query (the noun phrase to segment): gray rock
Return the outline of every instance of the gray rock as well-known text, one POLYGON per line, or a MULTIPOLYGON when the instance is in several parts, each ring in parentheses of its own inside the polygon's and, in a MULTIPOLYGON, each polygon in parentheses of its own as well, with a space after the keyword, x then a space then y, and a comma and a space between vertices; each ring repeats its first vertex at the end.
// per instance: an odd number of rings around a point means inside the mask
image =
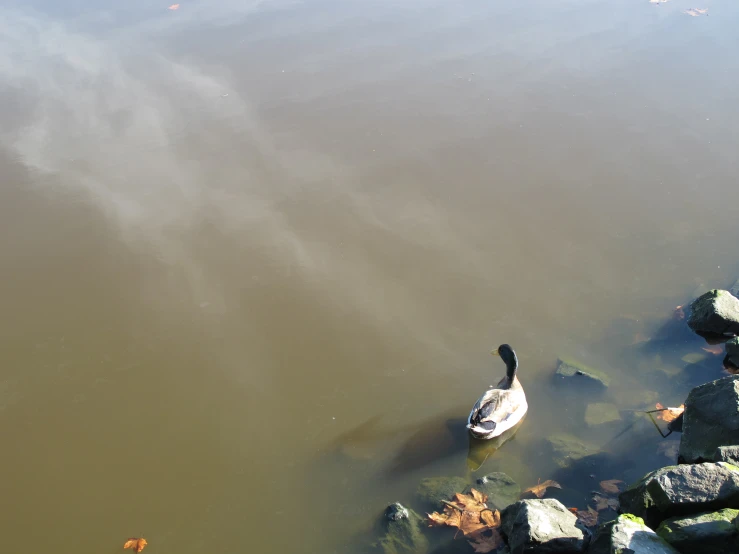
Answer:
POLYGON ((429 543, 422 531, 424 525, 421 517, 410 509, 406 508, 399 503, 393 503, 385 510, 383 521, 386 535, 380 539, 376 545, 383 550, 384 554, 425 554, 429 549, 429 543))
POLYGON ((442 506, 442 500, 448 501, 453 497, 455 493, 463 493, 468 486, 468 482, 464 479, 460 477, 435 477, 422 479, 418 487, 416 492, 418 500, 426 508, 432 510, 439 510, 442 506))
POLYGON ((557 499, 535 499, 518 501, 501 512, 501 528, 507 539, 511 554, 579 553, 585 552, 591 535, 578 524, 576 516, 570 512, 557 499))
POLYGON ((557 367, 555 371, 555 375, 560 378, 573 382, 580 382, 590 384, 600 388, 607 388, 610 384, 610 379, 608 375, 601 371, 569 359, 558 358, 557 367))
POLYGON ((737 279, 734 284, 730 287, 729 292, 734 296, 738 298, 739 298, 739 279, 737 279))
POLYGON ((739 510, 727 508, 719 511, 703 513, 692 516, 670 518, 662 522, 657 530, 658 535, 664 539, 681 552, 687 552, 691 554, 736 554, 739 550, 739 526, 736 522, 739 515, 739 510))
POLYGON ((682 434, 679 455, 679 460, 690 463, 713 460, 717 447, 739 445, 739 375, 727 377, 701 385, 691 390, 685 403, 682 434))
POLYGON ((725 343, 725 347, 726 355, 724 358, 723 363, 724 367, 734 369, 739 368, 739 337, 734 337, 725 343))
POLYGON ((735 465, 739 466, 739 446, 734 445, 730 446, 722 446, 717 448, 712 461, 719 462, 726 462, 735 465))
POLYGON ((572 463, 591 455, 599 453, 600 449, 596 446, 571 435, 564 433, 556 433, 545 439, 551 450, 551 457, 560 467, 565 468, 569 467, 572 463))
POLYGON ((492 509, 502 510, 509 505, 519 500, 521 492, 520 486, 510 477, 506 473, 495 472, 484 476, 476 480, 474 487, 481 492, 488 496, 487 505, 492 509))
POLYGON ((619 495, 621 511, 643 518, 648 526, 653 528, 667 518, 687 515, 724 508, 739 508, 739 467, 721 462, 690 465, 669 466, 659 469, 648 474, 619 495))
POLYGON ((739 334, 739 300, 728 291, 715 289, 698 297, 691 305, 691 313, 687 324, 693 331, 703 334, 721 335, 726 334, 739 334))
POLYGON ((620 414, 616 405, 609 403, 589 403, 586 409, 585 420, 588 426, 596 426, 621 420, 620 414))
POLYGON ((677 550, 660 537, 651 529, 645 525, 642 519, 630 514, 623 514, 616 519, 601 526, 598 530, 587 554, 623 554, 627 553, 640 554, 678 554, 677 550))

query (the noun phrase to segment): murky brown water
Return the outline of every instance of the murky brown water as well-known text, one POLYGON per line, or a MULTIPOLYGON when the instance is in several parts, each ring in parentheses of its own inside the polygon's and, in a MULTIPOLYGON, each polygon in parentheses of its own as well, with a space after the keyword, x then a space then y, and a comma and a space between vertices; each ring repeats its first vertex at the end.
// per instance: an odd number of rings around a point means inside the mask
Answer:
POLYGON ((682 0, 654 7, 645 1, 395 2, 182 1, 179 10, 167 10, 168 2, 36 2, 7 2, 0 9, 0 268, 3 279, 0 363, 0 416, 3 550, 10 552, 114 552, 128 536, 145 534, 149 552, 348 552, 361 550, 364 532, 389 501, 409 501, 421 476, 467 473, 467 449, 425 450, 448 439, 442 419, 464 416, 483 389, 498 379, 504 367, 487 352, 504 341, 517 348, 531 411, 515 440, 493 455, 482 469, 506 471, 526 486, 554 474, 553 462, 540 454, 542 437, 560 428, 591 439, 625 458, 619 478, 630 479, 668 459, 655 453, 660 437, 646 424, 613 438, 628 422, 593 430, 583 424, 585 397, 553 388, 548 376, 563 352, 608 369, 615 380, 608 397, 621 408, 634 407, 634 390, 658 390, 663 403, 678 404, 693 383, 721 376, 719 357, 690 372, 679 357, 701 345, 683 337, 653 349, 632 344, 638 332, 653 339, 674 308, 705 286, 728 286, 739 275, 737 205, 739 7, 728 1, 706 0, 710 17, 686 17, 682 0))

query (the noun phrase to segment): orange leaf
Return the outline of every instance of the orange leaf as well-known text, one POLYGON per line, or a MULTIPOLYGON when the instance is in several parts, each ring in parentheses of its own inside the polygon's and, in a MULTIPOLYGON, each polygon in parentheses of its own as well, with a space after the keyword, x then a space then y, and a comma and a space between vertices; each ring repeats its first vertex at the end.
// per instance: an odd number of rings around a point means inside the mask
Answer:
POLYGON ((702 350, 715 355, 721 355, 723 352, 723 348, 719 345, 711 345, 707 347, 703 347, 702 350))
POLYGON ((491 529, 485 535, 481 534, 469 540, 469 544, 472 546, 475 553, 484 554, 488 553, 502 546, 504 542, 500 533, 497 529, 491 529))
POLYGON ((542 483, 540 483, 532 487, 525 489, 521 494, 530 493, 541 499, 545 494, 547 488, 552 487, 561 489, 563 487, 556 482, 552 480, 547 480, 542 483))
POLYGON ((501 518, 500 511, 496 509, 495 511, 485 510, 481 512, 481 519, 487 526, 492 528, 500 526, 501 522, 501 518))
POLYGON ((129 538, 124 544, 124 549, 130 548, 137 554, 141 552, 145 547, 149 543, 143 538, 129 538))
POLYGON ((685 407, 684 404, 676 408, 674 407, 668 407, 666 408, 659 403, 657 403, 655 408, 662 411, 657 413, 657 418, 662 420, 666 422, 670 422, 678 418, 683 412, 685 407))
POLYGON ((488 530, 495 528, 500 525, 500 512, 490 510, 485 503, 488 496, 472 488, 468 495, 456 493, 451 502, 446 502, 442 513, 435 512, 428 515, 430 525, 444 525, 458 528, 467 538, 473 538, 488 530))
POLYGON ((579 513, 578 512, 578 509, 575 507, 570 507, 572 508, 568 508, 568 510, 575 514, 579 513))
POLYGON ((605 480, 600 482, 600 486, 603 491, 608 494, 617 494, 621 491, 619 485, 624 483, 622 480, 605 480))
POLYGON ((593 527, 597 525, 598 517, 598 511, 594 510, 592 507, 588 507, 588 511, 578 511, 576 515, 579 520, 587 527, 593 527))

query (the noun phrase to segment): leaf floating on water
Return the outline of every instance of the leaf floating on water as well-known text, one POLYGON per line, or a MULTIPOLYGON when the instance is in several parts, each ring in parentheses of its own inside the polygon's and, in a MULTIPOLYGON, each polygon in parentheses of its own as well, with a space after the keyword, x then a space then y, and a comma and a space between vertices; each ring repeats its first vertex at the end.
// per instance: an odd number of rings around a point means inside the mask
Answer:
POLYGON ((449 526, 458 528, 465 535, 469 535, 491 526, 497 526, 500 522, 500 515, 498 511, 492 512, 485 503, 487 496, 473 488, 468 495, 456 493, 451 502, 446 502, 442 513, 435 512, 427 515, 432 524, 449 526))
POLYGON ((618 494, 622 489, 618 486, 623 484, 624 482, 620 480, 614 480, 605 480, 600 482, 600 486, 603 491, 608 494, 618 494))
POLYGON ((702 15, 707 15, 708 11, 708 9, 696 8, 691 8, 687 10, 684 13, 693 17, 698 17, 702 15))
POLYGON ((598 511, 589 506, 587 510, 583 510, 577 511, 576 515, 579 520, 587 527, 593 527, 597 525, 599 515, 598 511))
POLYGON ((168 10, 174 11, 179 9, 180 8, 180 4, 173 4, 168 7, 168 10))
POLYGON ((547 480, 542 483, 540 483, 532 487, 525 489, 522 494, 530 493, 534 495, 538 498, 542 498, 545 494, 547 488, 552 487, 562 489, 560 484, 552 480, 547 480))
POLYGON ((593 496, 593 500, 595 501, 595 509, 599 512, 603 510, 610 509, 617 511, 620 506, 619 502, 617 498, 608 497, 599 493, 595 493, 593 496))
POLYGON ((468 541, 471 546, 472 546, 475 553, 484 554, 488 553, 504 545, 503 539, 498 529, 491 529, 490 532, 482 533, 468 541))
POLYGON ((655 404, 657 409, 663 411, 657 412, 657 418, 662 420, 666 422, 671 422, 678 418, 683 412, 685 407, 684 404, 678 407, 668 407, 666 408, 659 403, 655 404))
POLYGON ((143 538, 129 538, 124 544, 124 549, 131 549, 137 554, 141 552, 148 544, 146 540, 142 537, 143 538))
POLYGON ((721 355, 723 352, 723 348, 719 345, 712 345, 707 347, 703 347, 702 350, 714 355, 721 355))

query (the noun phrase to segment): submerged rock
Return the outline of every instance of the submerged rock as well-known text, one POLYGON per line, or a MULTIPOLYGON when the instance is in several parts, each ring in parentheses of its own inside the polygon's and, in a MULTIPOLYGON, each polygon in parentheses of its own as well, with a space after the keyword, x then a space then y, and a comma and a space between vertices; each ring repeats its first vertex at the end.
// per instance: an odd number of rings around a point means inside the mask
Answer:
POLYGON ((681 552, 693 554, 736 554, 739 550, 739 510, 727 508, 719 511, 703 513, 692 516, 670 518, 662 522, 656 533, 681 552))
POLYGON ((649 473, 619 495, 621 510, 643 518, 648 526, 655 527, 664 520, 670 517, 681 516, 724 508, 739 508, 739 467, 721 462, 689 465, 668 466, 649 473))
POLYGON ((554 461, 562 468, 566 468, 575 462, 592 455, 601 452, 597 446, 565 433, 555 433, 546 439, 547 444, 551 449, 551 455, 554 461))
POLYGON ((726 462, 734 465, 739 466, 739 446, 723 446, 717 448, 714 454, 713 461, 718 462, 726 462))
POLYGON ((535 499, 519 501, 506 508, 501 514, 501 528, 507 539, 511 554, 536 553, 580 553, 585 552, 590 537, 589 533, 578 524, 577 517, 556 499, 535 499))
POLYGON ((691 312, 687 325, 694 331, 700 334, 714 335, 739 334, 739 300, 728 291, 715 289, 698 297, 691 305, 691 312))
POLYGON ((674 548, 647 526, 641 518, 628 514, 622 514, 617 519, 600 526, 587 554, 623 554, 627 552, 637 554, 679 554, 674 548))
POLYGON ((679 460, 690 463, 713 460, 717 447, 739 445, 739 376, 730 376, 693 388, 686 401, 683 416, 683 425, 679 456, 679 460))
POLYGON ((557 367, 555 371, 555 376, 575 382, 587 383, 602 388, 607 388, 610 384, 610 379, 608 375, 601 371, 569 359, 558 358, 557 367))
POLYGON ((383 522, 386 533, 378 542, 377 546, 383 550, 384 554, 425 554, 429 549, 429 543, 422 531, 424 524, 422 519, 418 514, 396 502, 388 507, 384 513, 383 522))
POLYGON ((475 488, 488 496, 487 505, 492 509, 502 510, 509 505, 515 502, 520 498, 521 490, 520 486, 510 477, 506 473, 495 472, 484 476, 476 480, 475 488))
POLYGON ((417 498, 427 509, 436 510, 442 508, 442 500, 447 501, 451 499, 455 493, 463 493, 468 485, 467 481, 460 477, 435 477, 422 479, 417 489, 417 498))
POLYGON ((613 404, 609 403, 589 403, 586 409, 585 416, 586 423, 590 426, 596 426, 621 420, 621 417, 617 407, 613 404))

